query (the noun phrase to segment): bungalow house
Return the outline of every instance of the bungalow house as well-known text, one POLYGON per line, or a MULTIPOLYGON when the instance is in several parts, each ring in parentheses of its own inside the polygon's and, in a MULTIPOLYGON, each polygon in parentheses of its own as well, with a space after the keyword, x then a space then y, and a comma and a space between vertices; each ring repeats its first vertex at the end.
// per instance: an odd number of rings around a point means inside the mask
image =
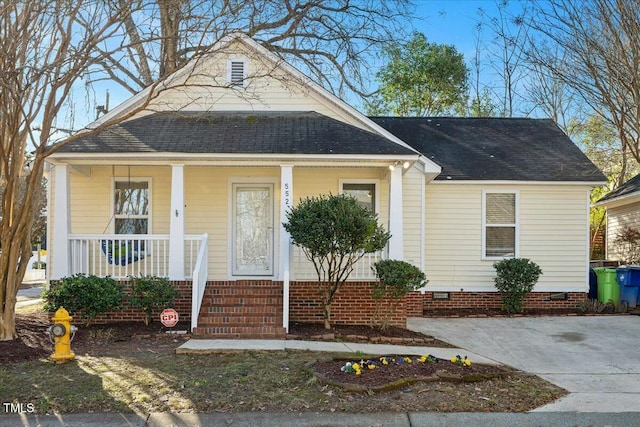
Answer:
POLYGON ((601 206, 606 208, 607 217, 606 232, 606 241, 605 245, 606 251, 605 259, 613 261, 627 262, 627 256, 624 249, 625 245, 618 244, 616 241, 623 231, 628 228, 640 230, 640 175, 637 175, 603 197, 595 203, 595 206, 601 206))
MULTIPOLYGON (((410 294, 391 323, 403 325, 407 315, 421 315, 426 307, 500 306, 493 284, 493 262, 508 256, 529 257, 540 265, 544 273, 530 302, 542 306, 573 304, 588 291, 589 190, 605 178, 551 121, 524 119, 410 118, 366 117, 246 36, 237 33, 220 41, 208 54, 195 59, 160 84, 141 92, 93 123, 104 128, 98 135, 84 137, 62 146, 49 160, 50 189, 49 278, 54 281, 76 273, 107 275, 125 281, 129 275, 164 275, 183 293, 177 308, 182 317, 190 320, 196 334, 221 337, 282 336, 291 321, 321 321, 322 313, 314 283, 315 273, 299 248, 293 247, 282 225, 286 211, 303 197, 332 193, 349 193, 376 212, 392 235, 385 251, 364 256, 332 306, 333 322, 367 324, 373 312, 369 282, 375 278, 370 267, 380 258, 402 259, 422 268, 430 282, 423 292, 410 294), (107 125, 114 117, 127 117, 121 124, 107 125), (565 296, 562 302, 549 297, 558 292, 565 296)), ((131 320, 132 312, 111 315, 131 320)))

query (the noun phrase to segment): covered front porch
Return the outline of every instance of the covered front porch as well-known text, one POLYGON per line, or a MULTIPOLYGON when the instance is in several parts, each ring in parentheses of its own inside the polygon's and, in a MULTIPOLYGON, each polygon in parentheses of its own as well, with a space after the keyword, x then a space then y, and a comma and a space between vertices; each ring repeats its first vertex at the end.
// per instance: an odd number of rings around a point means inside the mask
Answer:
MULTIPOLYGON (((357 194, 364 189, 372 207, 393 235, 388 247, 379 253, 367 254, 357 265, 349 280, 363 282, 375 279, 371 266, 381 258, 405 259, 405 246, 413 262, 420 263, 420 238, 417 232, 405 239, 404 226, 420 227, 419 211, 414 219, 404 220, 406 202, 402 192, 404 188, 420 191, 424 190, 424 174, 415 167, 403 167, 404 161, 383 159, 366 162, 280 164, 275 162, 245 167, 238 162, 223 164, 181 164, 117 165, 56 163, 50 172, 52 197, 51 211, 49 279, 56 280, 78 273, 108 276, 125 281, 131 276, 150 275, 191 284, 191 331, 219 314, 221 323, 229 327, 239 308, 226 309, 207 305, 205 294, 224 284, 225 289, 235 288, 238 293, 256 292, 255 285, 267 287, 275 284, 275 294, 280 294, 277 321, 286 330, 289 324, 291 284, 315 281, 315 271, 300 249, 293 246, 282 224, 295 200, 309 196, 353 190, 357 194), (114 207, 113 194, 118 191, 118 183, 146 182, 144 192, 146 210, 123 212, 114 207), (116 233, 117 224, 146 224, 146 233, 116 233)), ((243 311, 256 311, 254 307, 243 311)))

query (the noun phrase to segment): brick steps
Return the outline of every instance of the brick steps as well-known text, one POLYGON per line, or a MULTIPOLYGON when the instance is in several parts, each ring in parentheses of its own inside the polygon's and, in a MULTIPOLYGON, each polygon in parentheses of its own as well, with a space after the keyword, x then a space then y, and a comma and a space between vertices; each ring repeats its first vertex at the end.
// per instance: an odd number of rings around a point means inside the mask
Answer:
POLYGON ((209 282, 206 287, 198 321, 198 326, 193 332, 194 337, 201 338, 223 338, 234 339, 251 338, 255 339, 284 338, 286 334, 285 329, 282 325, 282 284, 264 281, 231 281, 229 282, 209 282))

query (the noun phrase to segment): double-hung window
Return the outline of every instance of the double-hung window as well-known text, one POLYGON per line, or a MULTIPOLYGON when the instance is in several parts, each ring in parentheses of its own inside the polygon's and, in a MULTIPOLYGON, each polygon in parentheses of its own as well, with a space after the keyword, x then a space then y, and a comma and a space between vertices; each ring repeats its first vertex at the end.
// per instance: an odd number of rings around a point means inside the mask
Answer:
POLYGON ((376 182, 372 181, 352 180, 342 180, 340 189, 342 194, 347 194, 354 197, 359 205, 370 209, 372 212, 377 213, 377 187, 376 182))
POLYGON ((518 212, 519 196, 517 192, 513 191, 483 191, 483 258, 488 259, 498 259, 514 257, 518 256, 518 241, 518 212))
POLYGON ((132 180, 128 179, 124 180, 120 180, 116 179, 114 186, 114 232, 117 234, 149 234, 149 219, 150 201, 149 180, 132 180))

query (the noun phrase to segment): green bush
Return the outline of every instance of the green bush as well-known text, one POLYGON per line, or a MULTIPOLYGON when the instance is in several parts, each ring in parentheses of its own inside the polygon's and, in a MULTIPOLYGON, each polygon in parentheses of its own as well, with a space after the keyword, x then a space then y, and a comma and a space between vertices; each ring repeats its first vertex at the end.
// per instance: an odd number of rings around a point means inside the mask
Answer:
POLYGON ((146 314, 145 323, 147 326, 152 320, 152 312, 171 307, 175 304, 175 299, 179 297, 180 293, 172 286, 168 282, 166 278, 151 276, 142 276, 140 277, 130 277, 130 281, 132 289, 131 294, 131 307, 138 307, 146 314))
POLYGON ((497 274, 495 281, 496 288, 501 292, 503 305, 502 310, 508 313, 521 313, 524 299, 528 293, 532 291, 542 272, 539 266, 535 263, 525 258, 513 258, 503 260, 494 264, 497 274))
POLYGON ((324 327, 330 330, 331 304, 340 287, 348 278, 357 262, 367 253, 373 253, 384 248, 390 236, 378 222, 378 216, 369 209, 360 205, 354 197, 349 195, 330 195, 303 199, 287 213, 287 222, 282 225, 291 236, 293 244, 301 248, 306 257, 313 265, 317 276, 323 309, 324 327))
POLYGON ((54 313, 58 308, 63 307, 73 315, 78 315, 82 313, 87 317, 87 327, 97 315, 112 310, 122 309, 126 296, 123 286, 110 277, 99 277, 92 275, 77 274, 73 276, 63 278, 60 282, 52 283, 50 289, 44 293, 45 304, 44 309, 54 313))
POLYGON ((372 297, 376 302, 376 310, 374 316, 374 320, 379 328, 383 330, 387 328, 390 316, 396 311, 400 300, 410 292, 424 286, 425 282, 425 276, 423 272, 415 266, 404 261, 396 260, 382 260, 374 263, 373 269, 379 281, 372 283, 373 287, 372 297), (383 311, 382 305, 385 298, 389 298, 386 310, 383 311))

